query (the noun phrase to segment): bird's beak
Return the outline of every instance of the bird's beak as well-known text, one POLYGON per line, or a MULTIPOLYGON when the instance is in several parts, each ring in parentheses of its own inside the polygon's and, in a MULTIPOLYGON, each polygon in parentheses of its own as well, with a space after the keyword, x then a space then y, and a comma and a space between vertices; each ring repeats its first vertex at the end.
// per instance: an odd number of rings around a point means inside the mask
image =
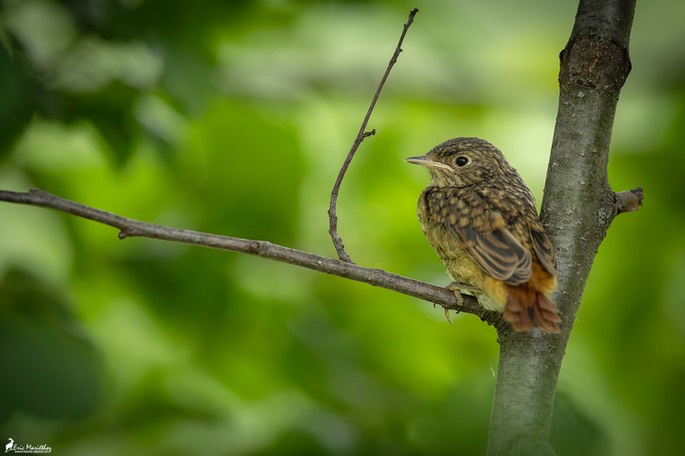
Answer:
POLYGON ((405 159, 405 162, 413 164, 417 164, 429 168, 439 168, 444 169, 449 171, 453 171, 453 168, 446 164, 428 159, 426 156, 419 156, 417 157, 410 157, 405 159))

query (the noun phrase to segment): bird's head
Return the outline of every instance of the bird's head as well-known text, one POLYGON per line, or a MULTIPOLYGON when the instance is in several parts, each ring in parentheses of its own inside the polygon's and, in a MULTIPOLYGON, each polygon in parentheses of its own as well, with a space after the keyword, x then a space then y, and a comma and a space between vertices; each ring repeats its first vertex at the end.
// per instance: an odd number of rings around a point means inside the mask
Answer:
POLYGON ((410 157, 404 160, 409 163, 421 165, 427 168, 433 177, 433 185, 449 187, 464 187, 469 186, 500 177, 515 171, 507 162, 501 152, 489 142, 477 138, 462 137, 449 140, 436 146, 424 156, 410 157))

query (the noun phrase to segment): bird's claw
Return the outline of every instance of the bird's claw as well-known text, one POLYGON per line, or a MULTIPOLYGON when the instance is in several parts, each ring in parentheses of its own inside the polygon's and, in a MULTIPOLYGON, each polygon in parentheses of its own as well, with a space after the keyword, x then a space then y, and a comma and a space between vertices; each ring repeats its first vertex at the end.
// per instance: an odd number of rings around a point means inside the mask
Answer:
POLYGON ((449 310, 448 308, 444 308, 444 314, 446 318, 450 325, 454 324, 453 323, 451 319, 449 314, 449 310))

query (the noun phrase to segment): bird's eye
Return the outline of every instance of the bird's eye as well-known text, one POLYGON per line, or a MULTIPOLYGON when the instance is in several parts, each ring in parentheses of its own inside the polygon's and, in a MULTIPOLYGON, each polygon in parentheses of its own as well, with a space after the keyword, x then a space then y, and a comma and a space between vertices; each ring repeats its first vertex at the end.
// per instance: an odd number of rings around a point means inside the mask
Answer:
POLYGON ((463 156, 460 156, 456 158, 455 163, 457 166, 462 167, 469 163, 469 159, 467 157, 463 156))

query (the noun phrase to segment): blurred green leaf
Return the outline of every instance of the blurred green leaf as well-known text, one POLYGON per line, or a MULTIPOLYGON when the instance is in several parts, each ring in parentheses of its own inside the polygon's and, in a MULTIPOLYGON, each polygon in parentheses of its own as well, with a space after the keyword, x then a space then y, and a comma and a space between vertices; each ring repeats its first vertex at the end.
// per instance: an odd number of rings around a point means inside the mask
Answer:
POLYGON ((561 393, 556 395, 555 400, 551 434, 551 442, 559 456, 593 455, 606 455, 609 451, 609 443, 600 426, 574 403, 572 399, 565 394, 561 393))
POLYGON ((7 272, 0 286, 0 363, 3 367, 0 379, 0 414, 6 417, 12 413, 20 411, 47 418, 74 419, 86 417, 97 410, 103 399, 102 369, 99 354, 57 291, 26 274, 15 270, 7 272))
POLYGON ((0 160, 12 151, 12 144, 21 136, 31 120, 35 107, 36 88, 32 81, 30 71, 19 52, 13 52, 4 45, 0 49, 0 85, 2 92, 2 100, 0 104, 0 160))

